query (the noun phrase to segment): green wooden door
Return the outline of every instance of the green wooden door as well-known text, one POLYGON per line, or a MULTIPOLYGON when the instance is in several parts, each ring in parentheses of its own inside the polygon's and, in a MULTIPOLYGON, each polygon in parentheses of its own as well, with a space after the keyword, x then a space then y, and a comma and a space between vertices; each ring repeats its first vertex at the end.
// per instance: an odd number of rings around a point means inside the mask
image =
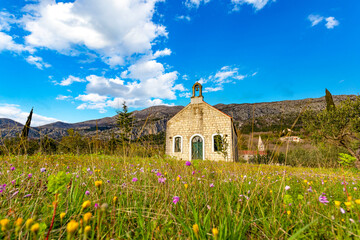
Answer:
POLYGON ((192 140, 192 159, 203 159, 203 145, 202 138, 198 136, 195 136, 192 140))

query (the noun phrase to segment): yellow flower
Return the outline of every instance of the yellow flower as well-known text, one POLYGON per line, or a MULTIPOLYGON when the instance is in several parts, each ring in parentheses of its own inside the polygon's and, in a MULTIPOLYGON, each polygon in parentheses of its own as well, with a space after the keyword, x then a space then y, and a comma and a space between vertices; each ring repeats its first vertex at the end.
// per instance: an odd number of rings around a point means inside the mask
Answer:
POLYGON ((35 223, 35 224, 31 226, 31 232, 36 233, 38 232, 40 227, 39 223, 35 223))
POLYGON ((23 219, 22 218, 18 218, 15 222, 15 226, 19 227, 20 226, 22 225, 23 221, 23 219))
POLYGON ((101 181, 95 181, 95 186, 97 187, 101 187, 101 186, 103 182, 101 181))
POLYGON ((290 215, 291 213, 290 209, 289 211, 288 209, 287 214, 290 215))
POLYGON ((84 230, 85 234, 87 234, 91 231, 91 227, 90 226, 86 226, 84 230))
POLYGON ((88 200, 86 201, 82 204, 82 209, 83 209, 87 208, 91 206, 91 202, 88 200))
POLYGON ((196 236, 198 236, 199 231, 199 227, 198 224, 194 224, 193 226, 193 230, 196 236))
POLYGON ((309 181, 305 180, 304 179, 304 183, 307 183, 309 181))
POLYGON ((28 218, 25 224, 27 229, 29 229, 32 224, 33 224, 34 220, 30 218, 29 220, 28 218))
POLYGON ((342 204, 341 203, 340 201, 335 201, 335 206, 338 207, 342 204))
POLYGON ((217 237, 219 233, 218 229, 216 228, 212 228, 212 232, 215 238, 217 238, 217 237))
POLYGON ((3 219, 1 220, 0 221, 1 229, 2 231, 6 231, 6 230, 8 226, 10 221, 7 219, 3 219))
POLYGON ((113 203, 115 204, 116 203, 118 198, 115 196, 113 198, 113 203))
POLYGON ((349 202, 352 200, 352 196, 348 196, 347 198, 349 202))
POLYGON ((90 219, 92 216, 93 215, 89 212, 87 213, 85 213, 83 219, 84 217, 84 222, 87 224, 90 219))
POLYGON ((66 214, 67 213, 63 212, 61 214, 60 212, 60 217, 61 221, 62 221, 66 214))
POLYGON ((188 184, 184 184, 185 189, 189 188, 188 187, 188 184))
POLYGON ((180 181, 180 177, 178 176, 176 179, 176 181, 180 181))
POLYGON ((67 228, 66 228, 68 233, 71 234, 72 234, 76 231, 79 226, 79 223, 74 220, 72 220, 67 224, 67 228))
POLYGON ((356 199, 355 202, 356 204, 360 204, 360 199, 356 199))
POLYGON ((345 204, 348 208, 349 207, 351 206, 351 202, 345 202, 345 204))
POLYGON ((272 189, 271 191, 270 189, 270 193, 273 193, 272 189))

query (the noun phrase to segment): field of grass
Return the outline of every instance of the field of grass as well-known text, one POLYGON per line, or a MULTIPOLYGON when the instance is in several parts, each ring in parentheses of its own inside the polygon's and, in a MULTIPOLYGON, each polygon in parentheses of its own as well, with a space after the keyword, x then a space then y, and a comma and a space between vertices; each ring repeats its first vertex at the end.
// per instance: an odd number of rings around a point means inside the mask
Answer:
POLYGON ((317 169, 202 161, 195 161, 190 163, 168 159, 125 159, 113 156, 95 155, 36 155, 27 157, 18 156, 1 158, 0 179, 0 209, 1 239, 100 239, 300 239, 356 239, 360 237, 360 214, 359 173, 338 169, 317 169))

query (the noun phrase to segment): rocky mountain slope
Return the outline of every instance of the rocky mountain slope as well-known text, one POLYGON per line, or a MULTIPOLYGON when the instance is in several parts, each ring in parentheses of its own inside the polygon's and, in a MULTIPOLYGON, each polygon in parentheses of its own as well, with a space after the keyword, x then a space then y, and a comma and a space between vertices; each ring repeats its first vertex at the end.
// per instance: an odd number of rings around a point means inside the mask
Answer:
MULTIPOLYGON (((270 125, 279 120, 282 116, 299 114, 306 106, 317 111, 321 110, 325 108, 325 97, 320 98, 313 98, 298 100, 292 100, 273 102, 269 102, 250 104, 217 104, 214 107, 233 117, 234 121, 240 126, 254 118, 265 118, 270 125)), ((88 136, 92 136, 96 135, 96 130, 98 131, 98 135, 103 138, 109 138, 120 134, 119 130, 116 126, 116 116, 111 117, 107 117, 95 120, 91 120, 77 123, 71 123, 57 122, 33 128, 29 134, 30 137, 35 138, 46 135, 52 138, 60 138, 67 134, 67 130, 72 128, 84 135, 88 136)), ((135 119, 134 124, 134 135, 138 137, 149 134, 157 134, 165 131, 167 121, 183 108, 183 106, 154 106, 138 111, 134 111, 132 115, 135 119)), ((0 119, 0 133, 1 137, 14 137, 20 133, 23 125, 10 119, 0 119)), ((354 95, 338 95, 333 97, 335 103, 338 103, 346 99, 347 97, 354 98, 354 95)))

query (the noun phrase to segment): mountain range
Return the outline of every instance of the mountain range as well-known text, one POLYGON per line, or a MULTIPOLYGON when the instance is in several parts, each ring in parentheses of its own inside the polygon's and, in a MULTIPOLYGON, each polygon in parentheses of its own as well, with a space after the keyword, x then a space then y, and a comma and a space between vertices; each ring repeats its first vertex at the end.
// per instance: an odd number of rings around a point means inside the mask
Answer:
MULTIPOLYGON (((220 104, 214 105, 214 107, 233 117, 235 123, 240 127, 252 120, 261 118, 266 120, 267 125, 276 124, 285 116, 297 116, 304 108, 308 107, 315 111, 319 111, 325 108, 325 96, 318 98, 311 98, 299 100, 290 100, 273 102, 234 104, 220 104)), ((115 116, 75 123, 56 122, 36 127, 32 127, 29 134, 29 138, 38 138, 47 135, 48 137, 57 139, 67 135, 67 129, 73 129, 85 136, 94 136, 97 134, 102 138, 108 138, 120 135, 120 131, 117 126, 117 116, 115 116)), ((133 136, 138 137, 150 134, 157 134, 165 131, 167 121, 185 107, 181 106, 169 106, 161 105, 150 107, 139 111, 135 111, 131 114, 134 118, 133 136)), ((18 136, 24 125, 13 120, 4 118, 0 118, 0 137, 13 137, 18 136)), ((355 98, 355 95, 334 95, 333 98, 336 104, 348 98, 355 98)))

